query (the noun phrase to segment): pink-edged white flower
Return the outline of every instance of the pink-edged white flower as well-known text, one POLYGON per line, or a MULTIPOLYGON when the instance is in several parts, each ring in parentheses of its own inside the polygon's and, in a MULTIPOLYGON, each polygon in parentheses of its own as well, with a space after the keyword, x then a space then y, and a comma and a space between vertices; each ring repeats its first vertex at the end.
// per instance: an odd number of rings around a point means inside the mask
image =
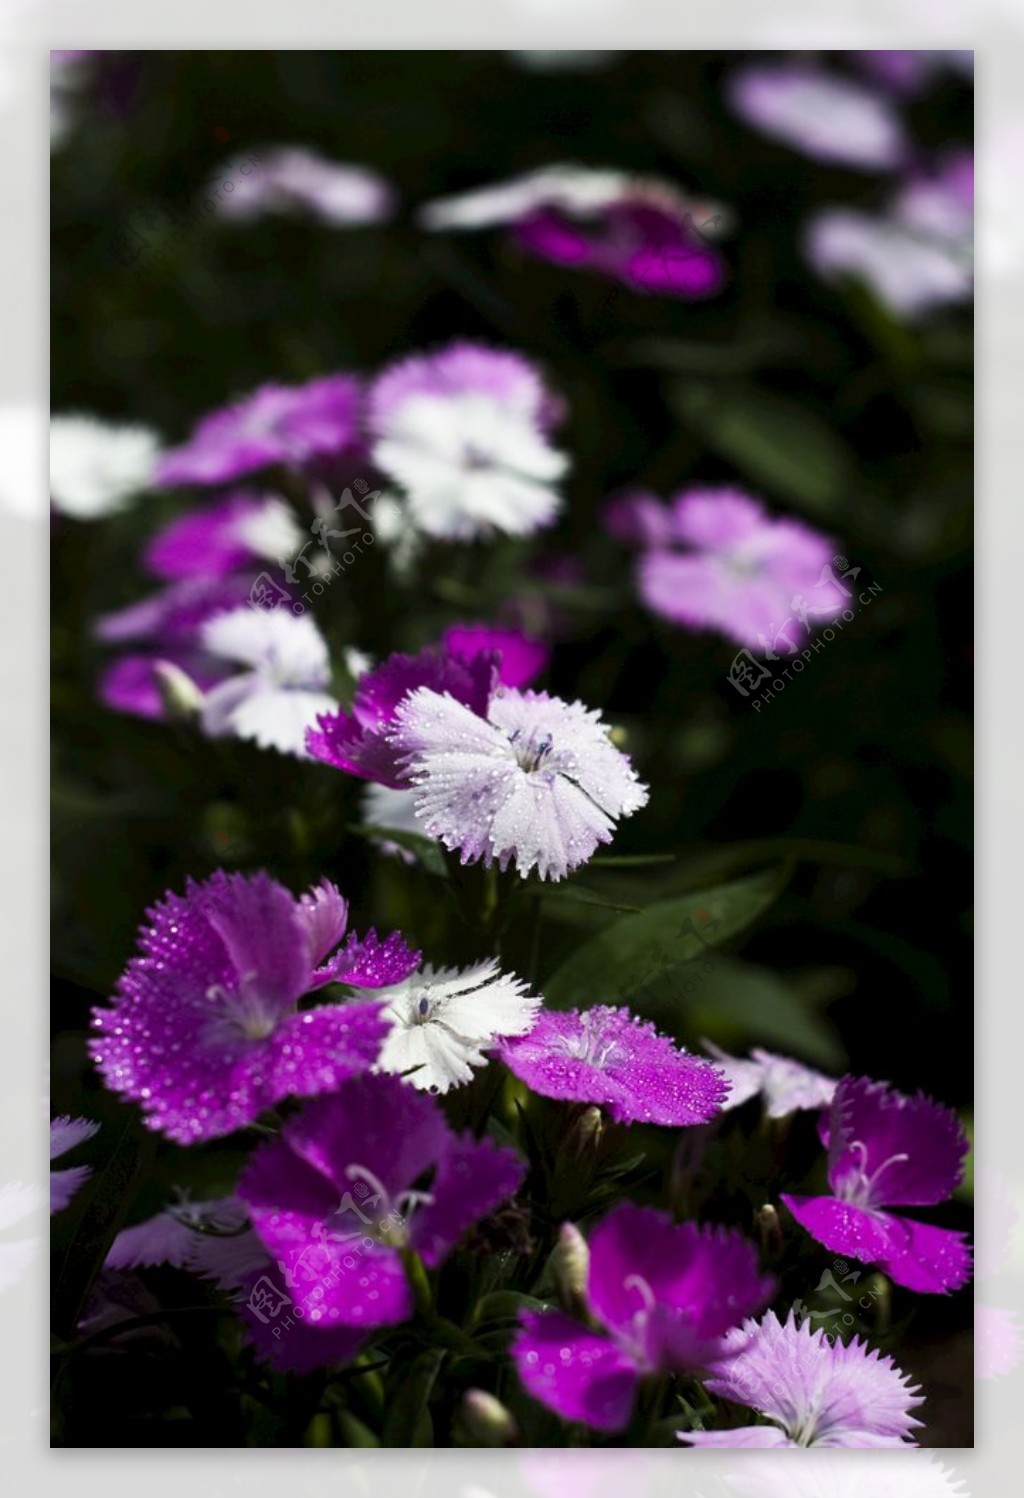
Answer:
POLYGON ((834 162, 860 170, 892 169, 905 160, 907 148, 901 122, 890 100, 862 84, 825 71, 805 61, 757 62, 744 66, 730 78, 726 91, 730 105, 747 123, 816 160, 834 162))
POLYGON ((792 1310, 784 1324, 769 1310, 759 1321, 749 1320, 726 1334, 723 1347, 727 1356, 706 1385, 717 1396, 751 1407, 772 1423, 720 1431, 678 1432, 678 1440, 701 1447, 844 1447, 889 1448, 918 1444, 912 1432, 922 1423, 909 1413, 924 1401, 894 1362, 860 1340, 828 1342, 822 1328, 812 1332, 809 1321, 798 1324, 792 1310))
POLYGON ((472 1080, 473 1070, 487 1064, 486 1052, 505 1038, 524 1035, 532 1027, 542 1000, 528 992, 525 982, 500 971, 497 960, 489 959, 462 970, 426 966, 392 988, 358 992, 361 999, 380 998, 386 1001, 386 1015, 391 1025, 375 1069, 399 1075, 418 1089, 440 1094, 472 1080))
POLYGON ((143 552, 143 564, 153 575, 171 581, 196 577, 224 578, 256 558, 274 561, 293 555, 303 544, 304 534, 291 507, 277 495, 237 491, 179 516, 155 533, 143 552))
POLYGON ((589 859, 599 844, 610 842, 617 820, 645 806, 649 795, 626 756, 613 746, 599 712, 537 692, 500 688, 492 695, 485 719, 447 694, 420 687, 399 703, 388 739, 402 758, 405 776, 414 789, 416 814, 426 832, 460 854, 462 862, 496 863, 503 872, 511 862, 524 878, 535 868, 540 879, 560 879, 589 859))
POLYGON ((436 353, 408 358, 383 373, 369 392, 369 425, 373 438, 372 459, 403 493, 408 521, 426 534, 452 540, 470 540, 496 533, 528 534, 553 522, 562 502, 554 486, 565 474, 569 459, 550 445, 548 434, 557 410, 537 371, 522 355, 467 343, 456 343, 436 353))
POLYGON ((830 1078, 789 1058, 776 1055, 761 1048, 753 1049, 749 1059, 733 1057, 710 1042, 703 1041, 704 1047, 714 1059, 716 1067, 726 1075, 732 1089, 722 1106, 724 1112, 737 1107, 759 1094, 763 1096, 765 1112, 770 1118, 782 1118, 795 1111, 820 1109, 830 1106, 837 1084, 837 1079, 830 1078))
POLYGON ((542 167, 508 182, 486 186, 426 205, 420 215, 425 227, 436 230, 465 230, 507 225, 516 241, 529 252, 569 269, 594 271, 617 279, 633 289, 686 298, 701 298, 722 289, 726 266, 710 242, 727 226, 728 212, 661 179, 636 177, 617 170, 569 164, 542 167))
POLYGON ((387 181, 364 166, 334 161, 298 145, 263 151, 248 174, 233 172, 234 191, 217 200, 220 216, 247 222, 271 213, 307 213, 322 222, 341 228, 379 222, 392 216, 395 195, 387 181))
POLYGON ((211 737, 236 736, 282 752, 306 758, 305 738, 307 729, 314 726, 319 715, 337 711, 337 702, 328 692, 330 668, 326 644, 310 615, 244 607, 212 618, 201 630, 202 646, 214 656, 249 668, 220 683, 205 695, 200 714, 202 730, 211 737))
MULTIPOLYGON (((50 1121, 50 1161, 62 1156, 96 1134, 100 1125, 85 1119, 63 1116, 50 1121)), ((50 1172, 50 1213, 61 1210, 67 1206, 74 1195, 91 1173, 91 1168, 87 1166, 77 1166, 50 1172)))
POLYGON ((53 505, 60 512, 79 520, 94 520, 122 511, 138 495, 153 484, 160 447, 156 434, 144 427, 113 424, 85 414, 53 416, 50 423, 50 492, 53 505))

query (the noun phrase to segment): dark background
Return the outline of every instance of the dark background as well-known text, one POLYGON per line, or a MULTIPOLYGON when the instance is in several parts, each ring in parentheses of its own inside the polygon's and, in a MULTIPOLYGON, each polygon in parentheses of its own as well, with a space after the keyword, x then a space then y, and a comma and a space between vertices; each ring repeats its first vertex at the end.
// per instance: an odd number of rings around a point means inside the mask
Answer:
MULTIPOLYGON (((688 1001, 662 987, 690 1044, 705 1035, 736 1048, 762 1043, 836 1072, 848 1067, 969 1111, 972 1081, 971 876, 971 312, 946 309, 911 328, 898 323, 861 286, 824 287, 800 257, 800 232, 813 210, 833 202, 881 208, 892 183, 879 176, 826 168, 757 135, 725 109, 721 86, 738 55, 626 53, 603 71, 531 73, 500 53, 110 53, 98 59, 53 170, 53 408, 149 424, 177 443, 203 413, 267 380, 295 382, 343 368, 371 374, 393 357, 462 335, 519 348, 541 363, 568 410, 558 442, 574 459, 558 528, 527 542, 433 549, 408 591, 390 584, 380 546, 317 604, 328 639, 373 652, 420 646, 457 619, 487 619, 517 607, 557 639, 547 689, 598 707, 624 730, 652 803, 619 830, 614 853, 673 853, 680 862, 644 871, 583 871, 587 889, 636 905, 784 854, 795 861, 788 889, 688 1001), (689 635, 643 612, 631 587, 632 555, 605 534, 598 513, 609 493, 635 483, 665 496, 696 481, 741 483, 828 533, 876 596, 777 698, 757 712, 725 680, 736 647, 715 635, 689 635), (524 256, 500 230, 428 237, 411 218, 420 202, 563 159, 666 177, 734 209, 727 290, 702 305, 646 296, 524 256), (297 217, 237 225, 212 218, 172 235, 227 158, 290 142, 378 170, 400 193, 400 215, 385 225, 339 231, 297 217), (575 563, 572 584, 551 588, 537 568, 555 555, 575 563)), ((197 497, 157 495, 105 525, 56 522, 53 549, 54 1112, 83 1113, 108 1125, 80 1157, 97 1160, 127 1111, 97 1088, 82 1049, 89 1006, 111 992, 145 904, 218 866, 266 866, 295 889, 325 874, 338 879, 361 924, 400 924, 436 963, 462 954, 430 949, 444 914, 425 871, 403 871, 346 830, 358 817, 360 786, 330 770, 107 713, 94 694, 105 653, 89 640, 92 619, 149 591, 134 559, 153 528, 197 497)), ((210 1331, 187 1329, 182 1375, 139 1394, 134 1359, 107 1358, 102 1376, 65 1393, 69 1444, 260 1444, 228 1395, 210 1331)), ((903 1365, 928 1384, 928 1445, 970 1442, 970 1288, 954 1299, 918 1297, 903 1365)), ((921 149, 971 142, 973 95, 963 83, 946 76, 904 110, 921 149)), ((541 985, 603 914, 553 904, 522 964, 541 985)), ((143 1205, 155 1211, 168 1184, 183 1180, 182 1152, 164 1148, 143 1205)), ((194 1184, 217 1183, 233 1161, 225 1149, 190 1154, 194 1184)), ((55 1224, 58 1253, 75 1223, 75 1206, 55 1224)), ((966 1204, 940 1220, 967 1227, 966 1204)), ((271 1444, 297 1443, 286 1422, 271 1444)))

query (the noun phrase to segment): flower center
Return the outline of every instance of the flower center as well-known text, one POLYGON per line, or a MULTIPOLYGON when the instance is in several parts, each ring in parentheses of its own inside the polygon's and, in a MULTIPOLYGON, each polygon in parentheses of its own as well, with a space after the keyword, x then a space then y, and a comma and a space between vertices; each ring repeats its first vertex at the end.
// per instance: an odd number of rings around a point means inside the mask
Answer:
POLYGON ((534 773, 542 767, 552 752, 552 737, 550 733, 541 733, 537 730, 532 730, 528 736, 524 736, 522 728, 516 728, 509 736, 509 742, 513 750, 517 764, 527 773, 534 773))
POLYGON ((599 1069, 624 1059, 623 1049, 617 1040, 604 1034, 591 1013, 584 1013, 581 1019, 581 1028, 578 1034, 559 1037, 559 1045, 565 1054, 588 1065, 599 1069))
POLYGON ((417 1206, 433 1204, 434 1197, 431 1193, 414 1189, 407 1189, 392 1197, 378 1176, 368 1167, 355 1163, 345 1169, 346 1179, 355 1183, 355 1191, 346 1191, 329 1221, 331 1228, 322 1234, 337 1242, 344 1242, 353 1238, 369 1237, 382 1246, 401 1248, 409 1244, 409 1222, 417 1206), (350 1212, 356 1220, 348 1218, 344 1231, 338 1225, 350 1212))
POLYGON ((880 1203, 877 1190, 879 1180, 891 1166, 908 1161, 909 1157, 906 1153, 897 1153, 887 1158, 869 1175, 866 1170, 868 1150, 864 1141, 856 1140, 851 1143, 850 1149, 858 1158, 852 1169, 836 1184, 835 1193, 839 1199, 862 1208, 870 1208, 880 1203))
POLYGON ((209 1039, 219 1043, 240 1037, 252 1041, 261 1041, 273 1033, 281 1017, 281 1010, 259 987, 257 974, 254 970, 241 976, 237 990, 232 993, 221 984, 213 984, 207 989, 206 996, 209 1001, 216 1004, 220 1011, 208 1031, 209 1039))

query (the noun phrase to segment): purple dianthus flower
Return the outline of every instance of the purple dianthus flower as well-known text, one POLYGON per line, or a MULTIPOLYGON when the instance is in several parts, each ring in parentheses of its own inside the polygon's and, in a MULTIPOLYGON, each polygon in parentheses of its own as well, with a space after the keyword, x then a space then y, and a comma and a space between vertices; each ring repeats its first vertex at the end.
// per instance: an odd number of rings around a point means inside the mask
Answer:
POLYGON ((296 387, 265 384, 247 396, 203 418, 185 443, 164 455, 157 468, 157 482, 162 486, 223 484, 275 464, 299 465, 314 459, 336 457, 357 445, 360 398, 359 380, 352 376, 339 374, 317 379, 296 387))
POLYGON ((344 1078, 373 1066, 388 1028, 380 1003, 328 1005, 298 1012, 299 999, 331 982, 348 982, 372 989, 398 982, 416 968, 419 958, 396 933, 381 943, 372 930, 361 940, 354 933, 338 948, 347 926, 348 904, 328 880, 298 898, 262 871, 250 876, 218 872, 199 885, 189 880, 184 897, 169 893, 148 912, 151 924, 140 929, 139 950, 120 979, 113 1007, 94 1009, 90 1051, 108 1087, 141 1104, 150 1126, 185 1144, 234 1132, 285 1097, 310 1095, 333 1088, 344 1078))
POLYGON ((640 1377, 651 1372, 695 1372, 722 1356, 724 1334, 765 1303, 773 1288, 773 1280, 759 1272, 755 1247, 735 1231, 688 1222, 676 1225, 667 1214, 623 1201, 604 1218, 591 1235, 584 1301, 596 1331, 556 1310, 521 1313, 521 1330, 510 1348, 520 1377, 529 1394, 568 1420, 579 1421, 597 1430, 616 1432, 627 1427, 640 1377))
POLYGON ((624 1008, 599 1006, 583 1011, 542 1011, 535 1025, 525 1035, 504 1040, 498 1054, 512 1072, 537 1093, 545 1096, 604 1106, 615 1121, 680 1126, 707 1122, 720 1111, 729 1089, 726 1079, 710 1062, 677 1048, 671 1039, 658 1033, 652 1023, 637 1018, 624 1008))
POLYGON ((918 1292, 943 1293, 961 1287, 971 1276, 971 1257, 964 1233, 912 1220, 886 1210, 890 1206, 930 1206, 946 1200, 960 1180, 969 1140, 955 1113, 922 1095, 908 1098, 881 1082, 845 1075, 835 1090, 828 1121, 828 1180, 833 1196, 805 1197, 783 1193, 780 1198, 810 1235, 834 1252, 878 1265, 896 1282, 918 1292))
POLYGON ((321 1291, 305 1314, 308 1329, 366 1328, 397 1324, 413 1314, 413 1299, 403 1264, 403 1249, 417 1253, 427 1269, 440 1265, 466 1230, 515 1193, 526 1171, 512 1149, 451 1132, 437 1103, 394 1077, 375 1075, 344 1080, 330 1096, 316 1101, 286 1123, 279 1139, 260 1148, 240 1179, 238 1194, 248 1207, 254 1230, 283 1269, 303 1261, 314 1267, 321 1291))

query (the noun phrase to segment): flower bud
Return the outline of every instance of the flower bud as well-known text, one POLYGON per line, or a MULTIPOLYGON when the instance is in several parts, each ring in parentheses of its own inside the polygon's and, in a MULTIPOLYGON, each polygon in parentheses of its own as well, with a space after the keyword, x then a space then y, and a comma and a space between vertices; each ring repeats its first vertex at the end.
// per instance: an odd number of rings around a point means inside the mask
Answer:
POLYGON ((488 1447, 502 1447, 511 1445, 518 1439, 519 1431, 513 1416, 495 1396, 485 1391, 474 1388, 466 1391, 460 1407, 461 1420, 467 1435, 478 1445, 488 1447))
POLYGON ((589 1153, 599 1145, 603 1135, 605 1126, 604 1118, 599 1107, 592 1105, 586 1108, 575 1121, 569 1132, 567 1143, 572 1152, 578 1157, 589 1153))
POLYGON ((161 659, 155 663, 153 670, 163 705, 169 720, 181 722, 191 721, 198 716, 203 700, 203 693, 196 683, 178 665, 161 659))
POLYGON ((776 1208, 771 1203, 766 1203, 756 1212, 754 1221, 755 1233, 765 1259, 772 1263, 780 1256, 783 1243, 782 1228, 776 1208))
POLYGON ((558 1240, 552 1258, 552 1269, 561 1300, 568 1310, 579 1310, 584 1300, 589 1268, 589 1248, 582 1234, 573 1224, 566 1222, 561 1225, 558 1240))

